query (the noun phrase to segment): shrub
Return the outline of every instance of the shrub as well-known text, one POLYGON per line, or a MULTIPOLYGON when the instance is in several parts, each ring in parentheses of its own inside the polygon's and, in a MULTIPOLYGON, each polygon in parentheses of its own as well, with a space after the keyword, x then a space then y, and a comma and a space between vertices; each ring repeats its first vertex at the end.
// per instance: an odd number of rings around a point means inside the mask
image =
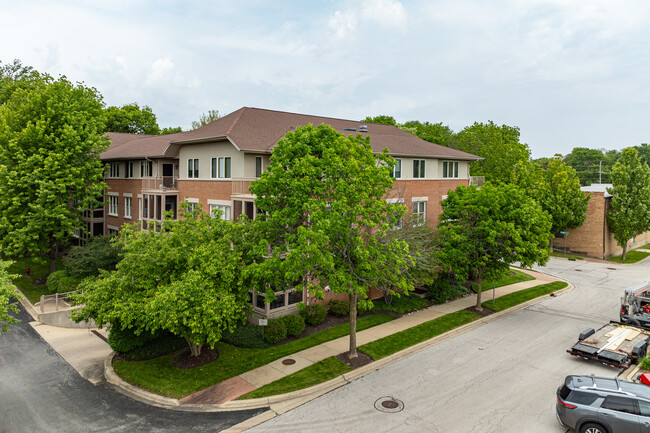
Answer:
POLYGON ((287 331, 287 336, 298 336, 302 333, 306 326, 304 318, 298 315, 293 314, 282 317, 287 331))
POLYGON ((222 335, 221 341, 242 348, 255 348, 262 349, 268 347, 268 345, 264 339, 261 326, 253 325, 255 324, 246 323, 235 328, 233 332, 225 331, 222 335))
POLYGON ((163 332, 158 336, 156 336, 152 339, 145 342, 142 346, 136 347, 123 354, 129 359, 135 361, 151 359, 171 353, 187 346, 187 341, 183 338, 167 332, 163 332))
POLYGON ((428 297, 436 304, 442 304, 451 299, 454 299, 467 293, 467 289, 456 283, 450 282, 448 278, 440 278, 428 287, 427 285, 428 297))
POLYGON ((391 303, 387 304, 382 300, 377 300, 373 301, 375 306, 374 305, 373 311, 389 311, 403 314, 414 311, 419 310, 428 306, 428 302, 424 299, 418 296, 410 295, 402 295, 399 297, 394 297, 391 303))
POLYGON ((327 309, 323 305, 319 304, 313 304, 307 305, 300 303, 298 306, 300 314, 305 320, 306 323, 313 326, 317 325, 323 322, 327 314, 327 309))
POLYGON ((269 319, 268 324, 264 332, 264 337, 267 342, 271 344, 277 343, 281 341, 287 337, 287 329, 284 320, 281 318, 275 318, 273 319, 269 319))
POLYGON ((345 316, 349 315, 350 311, 350 303, 345 301, 333 299, 328 302, 329 311, 333 314, 337 316, 345 316))
POLYGON ((639 361, 639 367, 644 370, 649 371, 650 371, 650 358, 644 357, 642 357, 639 361))
POLYGON ((67 275, 66 271, 62 270, 59 270, 54 272, 47 277, 47 288, 50 293, 63 293, 67 292, 74 291, 79 283, 79 280, 67 275))
POLYGON ((370 300, 361 300, 357 302, 357 314, 363 314, 369 311, 373 311, 374 309, 374 305, 372 301, 370 300))
POLYGON ((63 259, 63 265, 69 276, 77 278, 86 278, 84 277, 99 275, 100 270, 114 270, 116 265, 121 260, 121 248, 119 243, 111 242, 111 238, 107 236, 91 236, 86 242, 84 246, 73 246, 63 259))
POLYGON ((147 342, 157 337, 156 335, 152 335, 151 333, 143 332, 138 335, 136 335, 133 329, 129 328, 122 329, 118 324, 112 324, 110 328, 108 339, 108 343, 113 350, 117 352, 121 352, 125 353, 142 346, 147 342))

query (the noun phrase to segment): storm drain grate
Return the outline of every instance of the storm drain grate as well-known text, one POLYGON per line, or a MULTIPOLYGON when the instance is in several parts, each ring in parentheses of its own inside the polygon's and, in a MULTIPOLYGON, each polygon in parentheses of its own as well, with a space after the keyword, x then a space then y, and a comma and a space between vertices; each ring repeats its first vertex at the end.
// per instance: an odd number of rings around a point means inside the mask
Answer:
POLYGON ((285 359, 282 362, 283 365, 292 365, 296 363, 297 362, 293 359, 289 358, 285 359))
POLYGON ((383 412, 392 413, 401 412, 404 408, 403 402, 390 396, 385 396, 387 397, 382 397, 375 401, 374 407, 378 410, 383 412))

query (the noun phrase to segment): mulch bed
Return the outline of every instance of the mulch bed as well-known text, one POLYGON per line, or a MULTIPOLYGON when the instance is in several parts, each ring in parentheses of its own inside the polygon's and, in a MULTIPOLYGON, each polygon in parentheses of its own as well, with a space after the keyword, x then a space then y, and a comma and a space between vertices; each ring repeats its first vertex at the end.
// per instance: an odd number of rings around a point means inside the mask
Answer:
POLYGON ((464 309, 467 311, 472 312, 482 317, 488 316, 494 313, 494 311, 486 307, 483 307, 482 310, 479 310, 474 306, 464 309))
POLYGON ((217 348, 211 349, 208 346, 201 349, 201 354, 197 357, 191 355, 189 349, 184 350, 173 358, 172 363, 174 366, 180 369, 189 369, 204 366, 218 359, 219 355, 219 352, 217 348))
POLYGON ((354 369, 364 366, 374 361, 374 359, 368 355, 360 351, 357 351, 358 356, 355 358, 349 358, 349 352, 345 352, 340 354, 335 357, 343 363, 354 369))

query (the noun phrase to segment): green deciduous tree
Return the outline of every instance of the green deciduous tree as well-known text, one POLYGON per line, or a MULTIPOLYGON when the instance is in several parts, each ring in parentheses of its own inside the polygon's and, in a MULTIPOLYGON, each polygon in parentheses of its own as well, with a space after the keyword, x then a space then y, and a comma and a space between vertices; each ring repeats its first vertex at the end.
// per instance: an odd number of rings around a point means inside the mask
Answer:
POLYGON ((286 135, 273 150, 269 167, 250 187, 251 192, 257 196, 256 205, 263 212, 257 216, 267 238, 260 245, 268 250, 263 261, 250 266, 250 273, 255 276, 257 290, 273 295, 273 291, 282 286, 274 283, 283 280, 295 287, 308 289, 310 294, 322 297, 325 290, 348 295, 350 302, 350 357, 356 357, 356 330, 357 300, 366 298, 371 287, 381 288, 393 293, 413 289, 403 270, 413 265, 405 242, 386 238, 384 234, 392 220, 402 217, 404 206, 387 203, 385 196, 393 184, 389 168, 394 163, 386 151, 374 156, 367 138, 360 135, 345 137, 327 125, 314 126, 308 125, 286 135), (278 275, 270 284, 268 278, 273 275, 278 275))
POLYGON ((30 66, 23 66, 20 60, 15 59, 12 64, 3 64, 0 61, 0 105, 4 104, 15 90, 19 88, 26 88, 41 80, 41 75, 30 66))
POLYGON ((532 199, 516 186, 507 184, 493 185, 489 182, 480 188, 473 186, 458 186, 442 203, 443 212, 438 227, 440 246, 439 258, 445 268, 464 278, 475 276, 478 281, 478 287, 476 309, 481 309, 482 282, 487 279, 496 280, 506 274, 510 264, 518 262, 526 268, 536 263, 543 264, 548 260, 549 254, 548 246, 551 223, 549 215, 532 199))
POLYGON ((450 127, 441 123, 443 122, 435 123, 425 122, 423 123, 419 121, 409 121, 403 124, 397 126, 402 129, 424 140, 437 144, 449 147, 453 139, 454 134, 450 127))
POLYGON ((568 154, 563 159, 567 165, 575 169, 579 179, 580 179, 581 185, 586 186, 599 183, 607 183, 611 182, 610 172, 613 165, 618 157, 618 152, 614 150, 612 151, 606 151, 603 149, 592 149, 581 147, 576 147, 568 154))
POLYGON ((106 139, 101 136, 104 127, 101 97, 95 89, 70 83, 65 77, 55 80, 46 76, 26 88, 18 88, 0 108, 0 246, 5 254, 22 255, 29 253, 40 255, 47 254, 50 258, 50 269, 54 272, 54 260, 58 245, 66 241, 75 229, 85 228, 80 210, 95 208, 102 204, 96 199, 103 196, 105 185, 103 181, 104 167, 98 156, 107 146, 106 139))
POLYGON ((63 266, 68 276, 80 279, 90 276, 99 275, 101 270, 109 271, 114 270, 121 257, 121 245, 116 238, 105 236, 92 236, 88 238, 83 246, 73 246, 67 253, 63 259, 63 266))
POLYGON ((650 170, 647 164, 642 162, 635 148, 626 148, 622 153, 619 159, 612 169, 612 187, 606 190, 612 195, 610 208, 607 214, 608 224, 619 246, 623 248, 623 261, 626 255, 628 240, 650 229, 650 170))
POLYGON ((110 106, 105 109, 106 121, 106 132, 115 132, 135 134, 144 134, 157 135, 161 133, 156 117, 151 108, 145 105, 141 107, 136 103, 132 103, 121 106, 123 107, 110 106))
POLYGON ((397 122, 393 116, 385 115, 378 115, 378 116, 371 117, 373 116, 368 116, 362 120, 360 122, 369 123, 385 124, 388 125, 397 126, 397 122))
POLYGON ((0 260, 0 333, 6 332, 11 324, 17 322, 17 319, 9 314, 9 311, 13 311, 14 313, 18 313, 18 309, 14 302, 20 298, 20 294, 16 290, 12 282, 12 281, 15 276, 8 273, 8 268, 12 262, 0 260))
POLYGON ((233 234, 231 222, 212 217, 201 211, 187 212, 183 209, 180 220, 172 220, 167 216, 158 229, 141 230, 135 225, 122 229, 119 241, 123 246, 123 258, 112 273, 103 271, 100 277, 87 279, 79 286, 84 290, 76 302, 85 305, 75 316, 76 321, 92 318, 99 324, 109 323, 122 329, 132 329, 136 335, 165 330, 186 339, 192 355, 198 356, 204 344, 214 347, 225 330, 230 330, 243 321, 249 304, 241 279, 241 252, 233 246, 241 240, 233 234))
POLYGON ((191 130, 199 129, 198 128, 214 121, 221 117, 218 110, 209 110, 208 113, 202 113, 198 121, 192 121, 191 130))
POLYGON ((530 152, 527 144, 519 142, 520 133, 518 128, 505 125, 499 126, 490 121, 486 124, 476 122, 457 133, 448 146, 485 158, 470 165, 470 170, 473 176, 485 176, 486 180, 498 183, 506 183, 510 181, 512 174, 512 168, 520 161, 529 160, 530 152))
POLYGON ((537 163, 528 161, 520 161, 513 172, 513 182, 523 189, 527 195, 535 199, 552 218, 551 232, 555 233, 564 229, 572 229, 580 226, 586 218, 589 197, 580 188, 580 182, 574 169, 563 162, 560 155, 546 160, 546 169, 541 168, 537 163))

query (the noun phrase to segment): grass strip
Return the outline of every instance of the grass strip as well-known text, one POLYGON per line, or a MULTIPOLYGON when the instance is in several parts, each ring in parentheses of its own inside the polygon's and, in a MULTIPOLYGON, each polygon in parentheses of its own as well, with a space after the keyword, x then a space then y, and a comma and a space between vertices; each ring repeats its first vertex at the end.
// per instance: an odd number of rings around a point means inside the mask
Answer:
POLYGON ((402 314, 422 309, 428 307, 429 303, 427 300, 411 293, 410 295, 403 295, 399 297, 393 297, 391 304, 386 304, 383 299, 374 300, 373 303, 374 304, 373 311, 390 311, 402 314))
POLYGON ((649 256, 650 254, 649 252, 644 252, 634 250, 636 251, 631 251, 627 252, 625 260, 622 260, 622 256, 614 257, 609 259, 608 261, 617 263, 621 263, 626 264, 635 263, 649 256))
POLYGON ((498 312, 541 296, 563 289, 569 285, 565 282, 557 281, 550 283, 544 284, 527 289, 505 295, 498 298, 494 301, 486 301, 481 304, 483 306, 492 310, 498 312))
POLYGON ((366 344, 359 347, 360 350, 377 360, 419 343, 427 340, 480 318, 477 314, 465 310, 461 310, 440 317, 405 330, 366 344))
MULTIPOLYGON (((492 281, 487 280, 482 283, 482 292, 493 289, 493 287, 500 287, 526 281, 534 280, 535 277, 520 271, 511 269, 511 273, 514 272, 514 275, 508 275, 496 281, 493 286, 492 281)), ((478 284, 474 283, 471 287, 475 294, 478 289, 478 284)))
POLYGON ((553 257, 564 258, 576 260, 584 260, 584 258, 582 257, 573 255, 565 254, 553 251, 549 254, 553 257))
MULTIPOLYGON (((178 352, 149 360, 141 361, 114 361, 113 365, 116 372, 120 377, 128 382, 145 389, 169 397, 180 398, 266 364, 283 357, 320 344, 349 334, 349 324, 346 323, 288 343, 263 349, 239 348, 219 341, 216 346, 219 351, 219 359, 207 365, 197 368, 182 370, 172 366, 172 359, 178 352)), ((357 332, 396 319, 385 313, 359 318, 357 322, 357 332)))
POLYGON ((248 399, 259 398, 282 394, 310 387, 322 383, 339 376, 352 370, 353 369, 341 362, 335 357, 329 357, 283 378, 270 383, 240 397, 239 399, 248 399))

